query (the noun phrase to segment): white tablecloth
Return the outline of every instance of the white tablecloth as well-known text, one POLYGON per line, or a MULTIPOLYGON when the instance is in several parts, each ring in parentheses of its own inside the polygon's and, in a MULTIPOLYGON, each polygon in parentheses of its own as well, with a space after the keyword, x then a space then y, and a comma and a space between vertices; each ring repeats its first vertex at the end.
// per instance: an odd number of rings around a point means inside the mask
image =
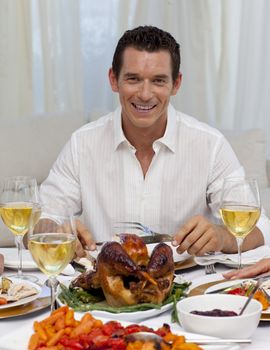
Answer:
MULTIPOLYGON (((49 313, 49 308, 29 315, 3 319, 0 319, 0 349, 2 349, 4 345, 1 339, 2 336, 13 332, 21 327, 25 327, 28 323, 32 325, 35 319, 40 318, 45 318, 49 313)), ((259 326, 252 338, 252 344, 245 345, 241 345, 240 349, 255 350, 268 350, 270 342, 270 322, 260 322, 259 326)), ((226 270, 226 266, 218 265, 216 267, 218 274, 210 275, 205 276, 203 267, 198 266, 184 270, 182 274, 185 279, 192 281, 193 286, 199 285, 205 283, 209 280, 209 282, 216 279, 222 279, 221 272, 226 270)), ((164 323, 170 324, 170 311, 147 320, 142 321, 143 324, 148 325, 154 328, 160 327, 164 323)), ((44 275, 37 271, 31 272, 31 273, 39 277, 41 281, 45 280, 44 275)), ((180 332, 184 330, 178 324, 173 324, 172 329, 180 332)), ((69 279, 65 276, 59 276, 62 281, 69 279)), ((10 271, 6 270, 5 272, 7 275, 10 271)), ((211 345, 211 349, 215 349, 215 347, 211 345)), ((18 348, 18 349, 23 350, 25 349, 18 348)))

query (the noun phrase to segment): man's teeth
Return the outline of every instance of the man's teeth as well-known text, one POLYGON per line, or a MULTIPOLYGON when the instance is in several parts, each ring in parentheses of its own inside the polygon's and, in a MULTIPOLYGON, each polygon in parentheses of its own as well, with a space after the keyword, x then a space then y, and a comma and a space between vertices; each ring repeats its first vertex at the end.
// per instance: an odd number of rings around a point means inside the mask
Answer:
POLYGON ((141 105, 135 104, 133 105, 137 108, 136 109, 147 111, 147 110, 151 110, 154 106, 155 105, 149 105, 145 106, 147 105, 141 105))

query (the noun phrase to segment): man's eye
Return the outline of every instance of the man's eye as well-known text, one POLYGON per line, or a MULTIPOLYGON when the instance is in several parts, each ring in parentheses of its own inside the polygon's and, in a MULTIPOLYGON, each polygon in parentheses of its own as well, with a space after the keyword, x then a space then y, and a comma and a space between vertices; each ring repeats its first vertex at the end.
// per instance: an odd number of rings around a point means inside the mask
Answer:
POLYGON ((167 82, 163 79, 158 79, 160 78, 156 79, 155 78, 154 83, 155 83, 159 85, 163 85, 167 82))
POLYGON ((129 77, 127 80, 131 82, 136 82, 140 80, 136 77, 129 77))

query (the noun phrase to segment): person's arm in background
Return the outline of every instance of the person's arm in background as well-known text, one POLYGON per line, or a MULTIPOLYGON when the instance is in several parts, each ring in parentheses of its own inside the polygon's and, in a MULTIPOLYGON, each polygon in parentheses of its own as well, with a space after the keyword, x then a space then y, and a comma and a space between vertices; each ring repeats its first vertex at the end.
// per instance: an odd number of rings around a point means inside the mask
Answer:
POLYGON ((237 279, 254 277, 255 276, 266 273, 270 273, 270 258, 266 258, 259 261, 253 265, 247 267, 240 270, 236 270, 228 272, 223 274, 224 278, 229 279, 237 279))

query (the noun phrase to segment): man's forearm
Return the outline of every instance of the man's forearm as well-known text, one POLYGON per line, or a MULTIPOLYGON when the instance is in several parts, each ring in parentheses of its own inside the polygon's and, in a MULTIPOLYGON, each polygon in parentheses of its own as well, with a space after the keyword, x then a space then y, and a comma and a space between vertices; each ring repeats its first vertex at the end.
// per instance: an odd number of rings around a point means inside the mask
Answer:
MULTIPOLYGON (((254 249, 264 244, 264 238, 262 232, 256 227, 255 227, 252 232, 249 233, 244 240, 242 247, 242 251, 246 251, 249 250, 254 249)), ((237 253, 237 245, 235 237, 223 226, 224 242, 222 252, 227 253, 237 253)))

